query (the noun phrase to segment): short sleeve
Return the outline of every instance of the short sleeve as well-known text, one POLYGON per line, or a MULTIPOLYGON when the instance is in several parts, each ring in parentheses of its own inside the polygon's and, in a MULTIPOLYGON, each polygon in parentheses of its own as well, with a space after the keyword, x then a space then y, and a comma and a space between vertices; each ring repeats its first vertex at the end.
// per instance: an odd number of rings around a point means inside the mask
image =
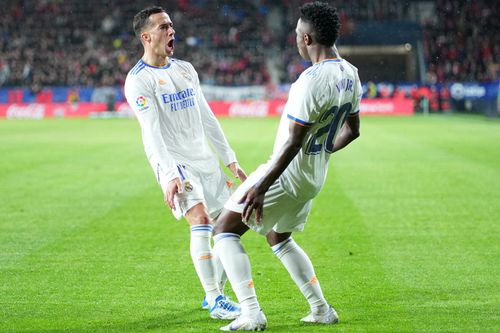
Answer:
POLYGON ((350 114, 355 114, 359 113, 360 109, 360 103, 362 95, 363 94, 361 82, 357 70, 355 70, 355 82, 353 98, 353 105, 350 114))
POLYGON ((289 94, 288 100, 285 106, 284 111, 289 119, 302 126, 309 127, 314 124, 316 116, 314 110, 318 108, 318 103, 314 93, 314 87, 312 78, 306 75, 302 75, 291 87, 289 94))

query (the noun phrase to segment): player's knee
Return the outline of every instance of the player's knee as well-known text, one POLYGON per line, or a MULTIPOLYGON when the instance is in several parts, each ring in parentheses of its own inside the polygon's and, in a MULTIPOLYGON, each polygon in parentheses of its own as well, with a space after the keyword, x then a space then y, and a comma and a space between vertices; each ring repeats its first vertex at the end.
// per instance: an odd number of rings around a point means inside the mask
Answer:
POLYGON ((237 213, 228 210, 224 210, 214 222, 214 235, 222 233, 233 233, 237 234, 242 235, 248 230, 248 226, 245 225, 241 220, 241 214, 237 213))
POLYGON ((216 235, 222 233, 227 232, 227 215, 222 213, 221 213, 214 222, 213 234, 216 235))
POLYGON ((207 225, 212 223, 211 219, 208 213, 206 208, 203 204, 199 204, 189 209, 185 216, 187 220, 190 225, 207 225))
POLYGON ((189 221, 191 225, 206 225, 211 224, 211 220, 209 216, 205 214, 201 214, 196 216, 191 217, 191 220, 189 221))
POLYGON ((280 243, 286 240, 291 237, 291 233, 278 233, 273 230, 271 230, 266 236, 267 241, 268 243, 271 247, 280 243))

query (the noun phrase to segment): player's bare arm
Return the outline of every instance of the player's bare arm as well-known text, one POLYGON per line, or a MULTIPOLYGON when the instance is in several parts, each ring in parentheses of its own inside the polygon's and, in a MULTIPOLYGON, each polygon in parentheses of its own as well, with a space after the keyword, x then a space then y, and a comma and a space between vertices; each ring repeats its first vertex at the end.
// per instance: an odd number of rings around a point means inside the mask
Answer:
POLYGON ((244 194, 239 203, 246 203, 242 213, 243 222, 248 221, 253 211, 255 210, 256 220, 258 222, 262 221, 263 215, 263 211, 264 195, 272 184, 277 180, 300 150, 303 142, 310 128, 298 124, 294 122, 290 121, 289 130, 289 137, 279 154, 276 160, 262 179, 244 194))
POLYGON ((352 115, 348 115, 347 119, 342 127, 341 131, 335 140, 333 148, 333 152, 335 152, 346 147, 349 144, 360 136, 360 125, 359 112, 352 115))

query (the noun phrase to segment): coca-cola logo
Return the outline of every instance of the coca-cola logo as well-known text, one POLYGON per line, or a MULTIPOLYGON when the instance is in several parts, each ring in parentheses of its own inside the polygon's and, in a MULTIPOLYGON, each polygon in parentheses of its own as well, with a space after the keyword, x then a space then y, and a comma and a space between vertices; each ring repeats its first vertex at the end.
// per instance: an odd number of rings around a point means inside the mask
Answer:
POLYGON ((394 110, 394 104, 391 102, 377 102, 373 103, 361 103, 360 108, 361 112, 393 112, 394 110))
POLYGON ((247 103, 231 103, 229 110, 229 116, 234 117, 266 117, 268 114, 268 102, 249 102, 247 103))
POLYGON ((7 108, 6 115, 7 119, 40 119, 44 118, 45 112, 45 106, 42 104, 32 104, 22 105, 12 104, 7 108))

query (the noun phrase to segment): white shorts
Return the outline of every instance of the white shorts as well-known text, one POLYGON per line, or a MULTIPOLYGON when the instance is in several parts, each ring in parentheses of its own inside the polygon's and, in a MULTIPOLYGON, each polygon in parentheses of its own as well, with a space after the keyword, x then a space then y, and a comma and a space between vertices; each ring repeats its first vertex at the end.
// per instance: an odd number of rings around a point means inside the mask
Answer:
MULTIPOLYGON (((255 212, 253 212, 250 220, 246 223, 250 228, 263 235, 265 235, 272 230, 278 233, 295 232, 303 230, 312 205, 312 200, 299 201, 286 193, 278 179, 269 189, 265 195, 263 214, 263 218, 260 224, 257 224, 255 220, 255 212)), ((251 174, 238 188, 226 203, 224 208, 239 213, 243 213, 244 204, 238 204, 238 201, 243 197, 244 193, 261 179, 267 171, 268 165, 261 165, 258 169, 251 174)))
MULTIPOLYGON (((192 169, 188 166, 179 166, 178 168, 183 188, 183 192, 175 195, 174 200, 176 209, 172 211, 175 217, 179 220, 189 211, 189 209, 200 203, 204 204, 209 214, 212 219, 218 216, 225 203, 229 198, 233 190, 234 184, 226 174, 219 167, 215 173, 208 173, 198 172, 192 169)), ((168 181, 159 178, 159 182, 164 194, 167 188, 168 181)))

